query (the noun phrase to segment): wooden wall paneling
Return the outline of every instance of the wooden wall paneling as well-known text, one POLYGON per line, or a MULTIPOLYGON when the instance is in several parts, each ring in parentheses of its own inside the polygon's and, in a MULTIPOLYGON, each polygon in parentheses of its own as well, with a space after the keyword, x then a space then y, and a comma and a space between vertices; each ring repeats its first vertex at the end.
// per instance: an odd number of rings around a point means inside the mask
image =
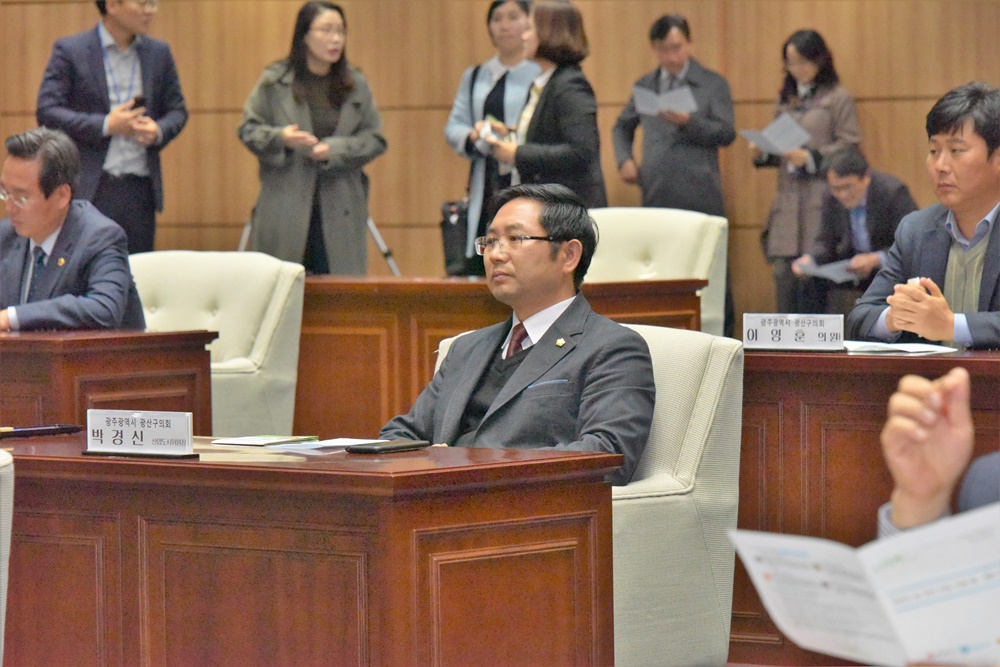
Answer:
POLYGON ((859 103, 858 109, 864 133, 862 147, 873 168, 891 173, 907 184, 919 207, 925 207, 937 202, 926 168, 927 142, 924 118, 938 98, 934 96, 909 99, 866 100, 859 103))
POLYGON ((8 0, 0 3, 0 55, 4 64, 3 87, 3 98, 0 102, 0 109, 4 114, 18 112, 33 115, 35 111, 38 88, 54 42, 57 38, 81 31, 97 24, 98 11, 92 2, 43 2, 13 2, 8 0))
POLYGON ((243 103, 267 65, 286 56, 289 50, 295 15, 300 3, 274 0, 173 0, 162 3, 153 24, 152 35, 168 41, 174 56, 189 110, 194 112, 211 111, 240 112, 243 103))

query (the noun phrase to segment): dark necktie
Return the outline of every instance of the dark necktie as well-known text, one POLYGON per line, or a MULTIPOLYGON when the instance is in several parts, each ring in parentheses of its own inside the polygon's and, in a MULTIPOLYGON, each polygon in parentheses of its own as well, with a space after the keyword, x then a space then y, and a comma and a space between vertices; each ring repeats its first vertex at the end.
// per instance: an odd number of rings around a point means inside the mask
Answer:
POLYGON ((45 259, 46 255, 41 246, 37 246, 33 249, 34 257, 33 265, 27 298, 27 302, 38 300, 38 296, 37 292, 41 281, 41 276, 45 267, 45 259))
POLYGON ((522 343, 527 336, 527 333, 523 323, 518 323, 513 329, 506 353, 506 358, 509 358, 513 355, 521 351, 522 347, 522 343))

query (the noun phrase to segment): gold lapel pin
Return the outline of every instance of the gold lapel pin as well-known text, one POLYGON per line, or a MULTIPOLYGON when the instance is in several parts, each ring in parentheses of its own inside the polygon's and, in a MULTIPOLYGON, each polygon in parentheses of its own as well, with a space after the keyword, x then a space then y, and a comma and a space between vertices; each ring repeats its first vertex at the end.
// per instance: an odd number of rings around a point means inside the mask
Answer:
POLYGON ((565 344, 565 339, 561 338, 558 338, 556 342, 556 346, 562 348, 565 344))
POLYGON ((65 265, 66 261, 64 257, 60 257, 58 260, 57 264, 60 268, 61 267, 65 265))

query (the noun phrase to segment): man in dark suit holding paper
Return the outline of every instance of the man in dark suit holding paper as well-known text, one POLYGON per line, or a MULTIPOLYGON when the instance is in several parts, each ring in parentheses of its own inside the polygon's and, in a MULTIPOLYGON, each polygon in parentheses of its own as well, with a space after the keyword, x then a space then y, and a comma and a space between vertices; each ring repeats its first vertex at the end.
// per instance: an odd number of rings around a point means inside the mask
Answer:
POLYGON ((143 329, 145 325, 141 303, 130 273, 125 234, 121 228, 86 201, 72 198, 80 167, 79 153, 73 143, 62 131, 39 128, 6 139, 8 155, 0 175, 0 199, 4 200, 9 217, 0 221, 0 330, 89 329, 143 329))
POLYGON ((811 264, 821 265, 842 260, 850 260, 849 269, 856 277, 856 282, 838 285, 821 278, 814 278, 817 300, 813 311, 847 315, 867 288, 884 260, 901 219, 918 208, 907 186, 896 177, 871 169, 863 154, 854 147, 848 147, 832 155, 827 161, 825 167, 828 190, 823 199, 820 229, 809 253, 798 258, 792 265, 792 271, 800 277, 804 276, 803 268, 811 264))
POLYGON ((471 447, 547 448, 624 454, 626 464, 608 479, 614 484, 627 484, 648 440, 655 395, 650 354, 640 335, 594 312, 579 290, 597 244, 597 229, 581 199, 562 185, 519 185, 500 192, 493 202, 497 211, 485 235, 476 241, 477 251, 484 255, 488 287, 495 298, 513 309, 512 319, 456 338, 435 376, 408 414, 397 416, 382 428, 380 438, 413 439, 471 447))
POLYGON ((849 339, 874 339, 892 342, 943 341, 970 348, 1000 348, 1000 189, 1000 89, 978 82, 952 89, 934 104, 926 119, 928 142, 927 168, 940 203, 904 217, 882 268, 848 317, 845 333, 849 339))
POLYGON ((638 80, 635 85, 659 93, 687 85, 699 108, 693 112, 665 111, 656 116, 639 115, 634 99, 630 99, 613 128, 613 144, 620 176, 624 182, 641 186, 643 206, 673 208, 702 212, 724 217, 724 210, 718 151, 735 140, 734 114, 729 85, 723 77, 703 66, 691 56, 690 28, 686 19, 678 15, 666 15, 653 22, 649 36, 652 50, 659 64, 657 69, 638 80), (638 166, 633 157, 633 143, 636 130, 641 123, 643 130, 643 162, 638 166))

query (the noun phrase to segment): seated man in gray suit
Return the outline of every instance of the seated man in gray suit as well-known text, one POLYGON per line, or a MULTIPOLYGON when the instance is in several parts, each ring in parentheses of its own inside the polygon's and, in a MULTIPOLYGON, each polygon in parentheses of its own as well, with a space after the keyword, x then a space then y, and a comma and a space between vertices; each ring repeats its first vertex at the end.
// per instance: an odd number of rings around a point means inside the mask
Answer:
POLYGON ((582 201, 564 186, 550 185, 520 185, 499 192, 492 203, 496 212, 485 236, 476 239, 476 251, 484 256, 487 284, 494 297, 514 310, 511 319, 456 338, 438 372, 408 414, 395 417, 381 429, 382 439, 418 439, 455 446, 480 447, 548 448, 624 454, 625 464, 608 479, 613 484, 626 485, 638 463, 649 436, 655 393, 651 361, 647 345, 638 334, 594 312, 579 290, 597 244, 597 229, 582 201))
MULTIPOLYGON (((936 520, 949 514, 953 493, 973 453, 974 431, 970 408, 970 380, 967 370, 958 366, 934 382, 911 374, 900 379, 897 392, 890 398, 888 419, 881 435, 884 456, 895 483, 890 502, 879 509, 879 536, 883 537, 936 520)), ((963 511, 1000 501, 1000 451, 976 458, 965 474, 958 497, 957 508, 963 511)))
POLYGON ((87 201, 73 199, 74 188, 80 171, 80 158, 77 148, 67 135, 57 130, 38 128, 7 138, 6 145, 8 155, 0 175, 0 199, 5 202, 9 217, 0 221, 0 330, 98 329, 103 328, 143 329, 145 325, 141 303, 130 272, 125 233, 116 223, 103 215, 87 201))
POLYGON ((1000 348, 1000 185, 1000 89, 976 82, 953 89, 937 101, 926 117, 926 130, 929 141, 927 168, 940 203, 910 214, 902 220, 882 268, 848 317, 845 333, 849 339, 875 339, 893 342, 948 341, 958 346, 977 348, 1000 348))

